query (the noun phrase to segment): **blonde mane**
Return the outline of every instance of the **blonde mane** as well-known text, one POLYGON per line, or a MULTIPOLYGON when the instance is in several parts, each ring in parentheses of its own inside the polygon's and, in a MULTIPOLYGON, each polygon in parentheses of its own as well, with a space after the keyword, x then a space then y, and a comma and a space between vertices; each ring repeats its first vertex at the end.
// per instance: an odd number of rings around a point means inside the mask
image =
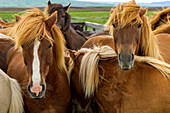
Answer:
POLYGON ((150 24, 147 17, 143 15, 144 16, 140 17, 139 12, 141 8, 141 6, 137 5, 134 0, 131 1, 127 3, 120 4, 116 7, 105 25, 109 27, 110 27, 110 34, 113 35, 113 29, 114 29, 112 25, 114 23, 118 23, 118 28, 122 28, 126 26, 138 23, 142 23, 141 30, 142 28, 140 40, 138 44, 137 50, 136 51, 137 55, 146 56, 152 57, 161 60, 163 60, 161 54, 160 56, 159 48, 156 41, 158 41, 152 32, 150 24), (135 23, 134 21, 135 19, 135 23))
POLYGON ((16 22, 11 22, 9 23, 2 20, 0 20, 0 26, 5 27, 13 27, 14 26, 16 22))
POLYGON ((154 34, 157 35, 155 34, 166 33, 170 33, 170 22, 165 24, 164 24, 158 27, 157 28, 157 29, 153 31, 154 34))
MULTIPOLYGON (((153 16, 150 20, 151 27, 153 28, 155 24, 159 21, 160 21, 162 15, 167 14, 167 19, 169 23, 169 21, 168 12, 170 16, 170 7, 167 8, 159 12, 153 16)), ((163 21, 163 20, 162 19, 162 21, 163 21)), ((166 22, 165 21, 165 23, 166 23, 166 22)))
POLYGON ((54 54, 56 61, 57 59, 58 66, 61 70, 62 68, 67 69, 65 68, 65 64, 64 55, 65 55, 64 51, 65 45, 65 41, 61 31, 60 30, 56 25, 53 25, 52 29, 51 30, 52 37, 49 35, 46 29, 45 20, 47 19, 44 15, 42 11, 36 8, 33 9, 25 11, 25 14, 23 15, 21 20, 16 23, 10 31, 9 34, 12 34, 13 37, 15 37, 15 48, 18 49, 23 45, 27 45, 34 44, 35 41, 38 40, 42 40, 43 38, 47 39, 52 45, 54 43, 55 54, 56 52, 55 56, 54 54))
MULTIPOLYGON (((98 87, 99 79, 99 77, 103 75, 100 75, 99 74, 99 66, 98 64, 99 60, 104 59, 110 58, 117 57, 117 55, 116 53, 111 47, 107 46, 104 46, 100 47, 94 47, 94 49, 89 49, 83 48, 76 53, 77 54, 84 54, 81 61, 80 65, 79 76, 80 83, 81 83, 86 97, 88 97, 92 96, 98 87)), ((162 75, 167 79, 170 79, 170 65, 166 63, 151 57, 135 56, 135 61, 140 62, 144 62, 150 65, 159 70, 162 75)))

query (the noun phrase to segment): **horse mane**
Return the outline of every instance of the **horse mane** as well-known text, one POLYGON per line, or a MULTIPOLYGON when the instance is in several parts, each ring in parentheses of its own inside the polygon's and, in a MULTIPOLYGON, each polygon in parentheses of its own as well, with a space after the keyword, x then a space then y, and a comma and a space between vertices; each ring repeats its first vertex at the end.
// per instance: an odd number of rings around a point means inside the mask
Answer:
POLYGON ((13 28, 10 32, 15 38, 15 49, 19 49, 19 48, 24 45, 28 45, 35 44, 33 43, 37 41, 35 40, 42 40, 43 38, 47 39, 52 45, 54 43, 55 54, 55 59, 57 60, 58 66, 60 69, 63 68, 65 69, 64 53, 64 49, 65 41, 61 32, 57 26, 55 25, 54 24, 51 30, 52 37, 48 34, 46 29, 45 20, 47 19, 44 15, 42 11, 37 8, 35 8, 30 10, 25 11, 25 14, 23 15, 21 20, 16 23, 13 27, 13 28))
POLYGON ((16 22, 6 22, 2 20, 0 20, 0 26, 7 27, 13 27, 14 26, 16 22))
POLYGON ((157 29, 153 31, 154 34, 157 35, 155 34, 166 33, 170 33, 170 22, 165 24, 164 24, 158 27, 157 28, 157 29))
POLYGON ((131 1, 126 3, 120 4, 116 7, 105 25, 109 27, 111 26, 110 30, 110 34, 113 35, 113 29, 112 23, 118 23, 118 28, 125 28, 123 27, 131 25, 133 24, 140 23, 142 24, 141 29, 142 29, 141 33, 141 37, 136 51, 137 55, 143 56, 147 56, 155 58, 161 60, 163 60, 162 56, 160 55, 159 48, 156 42, 157 40, 153 33, 151 29, 150 23, 148 22, 148 18, 145 16, 140 17, 139 12, 141 8, 141 6, 137 5, 134 0, 131 1))
MULTIPOLYGON (((92 49, 83 48, 79 50, 76 54, 81 55, 79 54, 84 54, 81 60, 79 74, 79 78, 81 85, 82 83, 83 90, 85 94, 85 97, 91 97, 94 93, 98 87, 99 79, 99 77, 103 78, 102 75, 99 74, 99 66, 98 64, 99 60, 105 59, 105 60, 109 58, 117 57, 117 55, 116 53, 111 47, 107 46, 104 46, 100 47, 95 47, 92 49)), ((170 65, 166 63, 151 57, 135 56, 135 61, 139 62, 143 62, 152 66, 160 71, 160 72, 163 76, 164 77, 169 80, 170 78, 170 65)))
MULTIPOLYGON (((170 7, 167 8, 161 11, 156 14, 150 19, 150 23, 153 30, 154 30, 154 26, 158 21, 162 20, 161 17, 162 15, 166 15, 169 13, 170 15, 170 7)), ((167 20, 169 21, 169 17, 167 15, 167 20)))

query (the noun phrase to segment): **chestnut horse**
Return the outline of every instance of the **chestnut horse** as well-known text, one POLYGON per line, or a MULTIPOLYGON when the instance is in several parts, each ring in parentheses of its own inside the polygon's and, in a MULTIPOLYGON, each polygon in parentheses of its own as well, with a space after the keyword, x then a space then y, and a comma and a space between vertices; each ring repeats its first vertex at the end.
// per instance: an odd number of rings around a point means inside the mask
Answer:
POLYGON ((52 14, 48 19, 46 18, 41 10, 36 8, 26 12, 22 17, 22 18, 18 23, 13 26, 15 28, 13 32, 13 36, 15 37, 15 47, 11 49, 8 55, 8 69, 7 74, 11 77, 16 79, 21 85, 22 90, 24 94, 23 96, 24 100, 25 107, 25 112, 32 113, 65 113, 69 112, 70 108, 70 102, 71 96, 69 83, 66 70, 65 63, 64 54, 65 56, 64 47, 65 49, 64 43, 65 41, 61 32, 55 24, 57 20, 57 13, 52 14))
POLYGON ((115 49, 118 54, 118 60, 120 68, 124 70, 127 70, 132 68, 134 63, 134 54, 138 55, 139 56, 147 56, 155 58, 164 61, 168 62, 166 63, 170 63, 169 53, 169 47, 170 39, 168 34, 167 33, 167 37, 163 37, 157 38, 152 32, 151 27, 145 14, 148 10, 140 7, 142 6, 137 5, 134 0, 133 0, 127 3, 120 4, 115 8, 106 24, 107 26, 111 26, 110 32, 113 36, 115 43, 115 49))
POLYGON ((135 65, 133 69, 126 71, 121 70, 118 65, 117 55, 113 49, 108 46, 101 47, 94 47, 94 49, 89 49, 83 48, 75 54, 71 53, 72 59, 73 57, 74 62, 70 71, 71 79, 71 85, 72 97, 75 107, 75 112, 79 112, 108 113, 166 113, 170 111, 170 69, 170 65, 158 60, 151 57, 147 57, 135 56, 135 65))
POLYGON ((68 6, 64 7, 60 4, 54 3, 52 4, 49 0, 48 5, 48 7, 46 7, 45 12, 50 16, 53 12, 57 11, 58 20, 56 24, 60 29, 62 32, 64 36, 66 41, 66 45, 68 49, 77 50, 79 50, 84 43, 85 43, 87 39, 81 32, 77 32, 72 28, 71 23, 71 17, 66 11, 69 9, 70 5, 70 3, 68 6))
POLYGON ((20 87, 16 80, 15 80, 11 78, 5 73, 0 69, 0 113, 23 113, 24 109, 23 111, 23 101, 20 87))

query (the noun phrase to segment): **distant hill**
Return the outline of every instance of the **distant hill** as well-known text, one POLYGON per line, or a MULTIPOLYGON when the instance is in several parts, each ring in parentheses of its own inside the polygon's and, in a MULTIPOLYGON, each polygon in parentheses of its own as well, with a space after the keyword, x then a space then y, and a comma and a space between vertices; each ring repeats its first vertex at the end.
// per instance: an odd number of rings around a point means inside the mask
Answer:
MULTIPOLYGON (((43 7, 47 6, 47 4, 48 0, 0 0, 0 7, 43 7)), ((119 2, 110 2, 106 3, 103 1, 104 3, 87 2, 72 0, 51 0, 52 3, 60 3, 64 5, 66 5, 70 3, 72 3, 72 5, 70 6, 75 7, 94 7, 109 6, 113 6, 119 2)), ((170 5, 170 1, 164 1, 166 2, 161 2, 145 3, 141 3, 140 5, 144 7, 169 7, 170 5)))
MULTIPOLYGON (((0 7, 43 7, 47 6, 48 0, 0 0, 0 7)), ((72 5, 70 6, 75 7, 90 7, 95 6, 93 7, 106 6, 113 6, 113 4, 101 3, 87 2, 72 0, 51 0, 52 3, 59 3, 65 5, 70 4, 68 3, 72 3, 72 5)))

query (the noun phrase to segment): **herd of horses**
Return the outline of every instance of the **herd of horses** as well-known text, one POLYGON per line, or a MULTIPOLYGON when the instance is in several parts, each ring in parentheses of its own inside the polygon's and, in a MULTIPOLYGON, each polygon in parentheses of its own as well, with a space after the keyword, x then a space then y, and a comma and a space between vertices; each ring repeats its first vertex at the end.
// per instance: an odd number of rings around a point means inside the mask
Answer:
POLYGON ((110 10, 110 16, 106 24, 107 28, 104 32, 98 33, 87 37, 81 32, 74 29, 71 25, 71 17, 67 11, 71 4, 65 7, 60 4, 48 2, 48 6, 45 9, 46 17, 41 10, 35 8, 25 11, 22 16, 15 15, 15 21, 11 23, 0 21, 0 25, 7 28, 0 29, 0 113, 87 113, 166 113, 170 112, 170 37, 170 24, 169 22, 170 8, 163 10, 149 20, 146 16, 147 8, 143 8, 133 0, 129 2, 120 4, 110 10))

